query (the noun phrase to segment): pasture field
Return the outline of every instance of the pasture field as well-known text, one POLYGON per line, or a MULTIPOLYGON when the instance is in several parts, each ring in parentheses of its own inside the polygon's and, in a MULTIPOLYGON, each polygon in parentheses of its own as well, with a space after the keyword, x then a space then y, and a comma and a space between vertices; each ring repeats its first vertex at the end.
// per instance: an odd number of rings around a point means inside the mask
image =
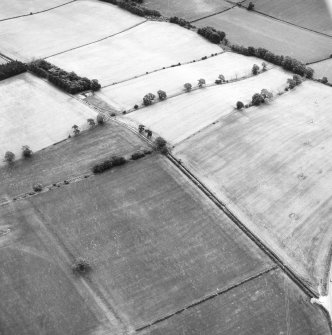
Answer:
POLYGON ((177 25, 164 22, 153 22, 149 21, 121 34, 97 43, 55 56, 47 60, 64 69, 76 72, 82 76, 86 76, 89 78, 96 78, 101 82, 102 86, 110 84, 152 71, 158 69, 176 64, 190 61, 222 51, 220 47, 211 43, 192 31, 183 28, 177 25))
POLYGON ((251 75, 251 71, 254 64, 261 65, 262 60, 254 57, 247 57, 234 53, 226 52, 222 54, 206 60, 164 70, 149 74, 149 75, 107 87, 98 92, 96 95, 109 104, 120 110, 127 110, 131 108, 136 104, 141 105, 145 94, 152 92, 158 97, 157 92, 160 89, 164 90, 169 96, 183 92, 184 88, 183 85, 187 82, 191 83, 193 87, 197 86, 198 79, 203 78, 206 80, 206 84, 213 84, 220 74, 224 75, 226 80, 234 79, 251 75))
POLYGON ((49 9, 69 2, 71 0, 47 0, 49 1, 41 0, 1 0, 0 5, 0 20, 16 17, 21 15, 25 15, 49 9))
POLYGON ((200 27, 209 25, 226 33, 228 38, 232 44, 238 44, 246 47, 250 46, 266 48, 276 54, 293 57, 307 63, 323 59, 330 56, 332 48, 332 39, 326 36, 321 35, 295 27, 286 23, 278 21, 239 7, 236 7, 228 11, 196 22, 194 24, 200 27))
MULTIPOLYGON (((332 35, 332 21, 330 12, 327 3, 329 0, 324 1, 318 0, 281 0, 277 1, 271 0, 252 0, 255 6, 255 10, 285 21, 310 29, 332 35)), ((250 1, 247 0, 243 3, 244 7, 248 5, 250 1)))
POLYGON ((181 95, 147 107, 126 115, 125 118, 133 120, 139 124, 143 124, 149 127, 172 144, 178 143, 191 136, 222 117, 230 116, 238 113, 235 109, 236 102, 239 100, 246 104, 250 102, 253 94, 260 91, 264 88, 271 90, 275 95, 279 90, 283 92, 287 79, 291 74, 277 68, 274 68, 262 74, 240 81, 217 86, 204 88, 181 95))
POLYGON ((26 160, 19 160, 11 167, 4 166, 0 168, 0 202, 6 201, 6 198, 16 196, 24 192, 30 192, 34 184, 41 183, 44 185, 49 185, 56 182, 63 181, 73 176, 78 176, 91 171, 91 167, 97 162, 113 155, 125 156, 132 153, 137 150, 147 148, 144 142, 130 131, 120 126, 108 122, 105 125, 86 132, 81 133, 79 137, 69 139, 56 145, 48 147, 43 150, 34 153, 30 159, 26 160))
POLYGON ((3 35, 0 42, 0 48, 1 52, 10 57, 24 61, 30 61, 35 58, 43 58, 76 47, 83 45, 122 31, 143 22, 145 19, 132 14, 117 7, 100 1, 76 1, 70 4, 39 14, 1 22, 1 31, 3 35))
POLYGON ((168 319, 142 332, 143 335, 167 335, 190 334, 195 335, 206 334, 239 335, 250 335, 257 334, 262 335, 281 334, 304 335, 325 335, 330 334, 329 326, 325 315, 318 307, 310 303, 310 301, 296 285, 292 282, 279 270, 275 270, 245 283, 229 291, 200 304, 168 319))
POLYGON ((332 101, 331 88, 311 81, 306 81, 294 91, 279 97, 271 105, 252 108, 244 112, 226 115, 215 124, 176 147, 175 154, 224 202, 231 211, 237 215, 248 228, 260 237, 302 277, 317 291, 320 284, 324 284, 328 270, 328 256, 331 246, 332 227, 330 223, 332 218, 331 206, 332 202, 332 163, 330 159, 332 152, 332 116, 330 110, 332 101))
POLYGON ((52 334, 56 335, 71 334, 80 334, 89 335, 98 330, 104 335, 101 331, 105 322, 105 317, 90 295, 82 289, 80 281, 75 278, 71 271, 71 263, 60 255, 54 245, 54 241, 50 240, 44 230, 35 219, 34 210, 21 203, 13 208, 8 206, 0 208, 0 297, 0 333, 8 335, 52 334))
POLYGON ((332 59, 329 59, 327 60, 313 64, 309 65, 314 69, 314 76, 316 79, 320 79, 324 77, 327 77, 329 82, 332 83, 332 59))
POLYGON ((143 5, 149 8, 155 9, 161 12, 161 14, 167 17, 177 16, 185 19, 189 21, 195 20, 227 9, 232 7, 232 5, 226 1, 222 0, 191 0, 184 2, 179 1, 175 0, 169 0, 165 1, 161 0, 145 0, 143 5))
POLYGON ((3 157, 6 151, 11 151, 20 156, 22 145, 28 145, 34 152, 61 140, 65 139, 72 130, 72 125, 76 124, 80 126, 87 123, 87 119, 96 116, 96 113, 83 104, 44 81, 28 73, 24 73, 2 81, 0 81, 0 97, 2 102, 2 106, 0 114, 0 122, 2 129, 0 135, 0 157, 3 157))
POLYGON ((75 257, 82 257, 88 260, 92 268, 90 279, 93 287, 102 294, 124 323, 129 323, 129 328, 138 328, 186 306, 217 290, 230 286, 269 268, 273 265, 268 257, 204 196, 167 160, 162 155, 153 155, 91 178, 30 198, 31 207, 35 209, 36 220, 40 220, 59 237, 65 248, 75 257))

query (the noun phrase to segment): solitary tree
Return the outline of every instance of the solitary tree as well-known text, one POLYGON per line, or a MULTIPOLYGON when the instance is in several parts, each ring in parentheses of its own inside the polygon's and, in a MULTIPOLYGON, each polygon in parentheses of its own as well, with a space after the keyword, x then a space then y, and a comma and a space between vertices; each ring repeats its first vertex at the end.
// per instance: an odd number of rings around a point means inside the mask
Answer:
POLYGON ((205 79, 202 79, 202 78, 198 80, 198 87, 201 88, 206 84, 206 83, 205 79))
POLYGON ((159 100, 161 100, 161 101, 166 99, 167 97, 167 96, 166 92, 162 90, 158 90, 157 95, 158 93, 159 100))
POLYGON ((192 85, 189 83, 185 83, 184 86, 186 92, 190 92, 192 89, 192 85))
POLYGON ((140 124, 138 128, 139 132, 139 133, 143 133, 143 132, 145 128, 145 126, 141 124, 140 124))
POLYGON ((236 107, 239 111, 240 110, 243 108, 244 108, 244 106, 243 102, 239 101, 236 103, 236 107))
POLYGON ((80 275, 84 275, 91 271, 91 267, 88 261, 82 258, 80 258, 76 260, 72 266, 72 269, 74 273, 80 275))
POLYGON ((29 146, 25 145, 22 148, 22 156, 25 158, 30 158, 32 155, 32 151, 29 146))
POLYGON ((145 130, 145 131, 147 135, 147 138, 150 139, 151 139, 152 135, 152 131, 148 129, 145 130))
POLYGON ((72 128, 75 136, 79 135, 80 134, 80 130, 78 126, 77 125, 73 125, 72 128))
POLYGON ((221 82, 225 82, 225 78, 224 75, 220 74, 218 77, 220 81, 221 79, 221 82))
POLYGON ((259 71, 259 66, 255 64, 254 64, 252 68, 252 73, 253 75, 257 75, 259 71))
POLYGON ((155 98, 155 95, 151 93, 146 94, 143 98, 143 104, 146 106, 148 106, 152 104, 155 98))
POLYGON ((8 163, 9 164, 13 164, 15 159, 15 154, 13 152, 9 151, 8 150, 5 154, 4 159, 4 161, 8 163))
POLYGON ((90 127, 93 128, 96 124, 94 120, 95 119, 90 118, 88 119, 87 120, 87 121, 90 127))

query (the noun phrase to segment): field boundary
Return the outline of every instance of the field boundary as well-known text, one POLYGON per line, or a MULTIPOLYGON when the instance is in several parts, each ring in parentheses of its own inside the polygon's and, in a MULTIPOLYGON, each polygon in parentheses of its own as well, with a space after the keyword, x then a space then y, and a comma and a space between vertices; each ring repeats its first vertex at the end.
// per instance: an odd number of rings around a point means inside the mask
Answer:
POLYGON ((33 14, 25 14, 13 17, 2 19, 0 19, 0 22, 10 20, 19 18, 29 16, 46 12, 60 7, 65 6, 72 3, 78 1, 76 0, 72 0, 68 2, 57 6, 53 7, 40 11, 34 12, 30 12, 33 14))
POLYGON ((250 281, 258 278, 268 273, 277 269, 279 268, 275 265, 274 265, 251 276, 245 279, 244 279, 237 283, 231 285, 222 290, 217 290, 217 291, 206 296, 201 299, 190 304, 183 308, 154 321, 153 322, 138 328, 134 331, 138 332, 142 331, 166 320, 174 316, 182 313, 203 303, 230 291, 250 281))
POLYGON ((233 6, 228 8, 215 13, 210 14, 200 18, 199 18, 188 22, 193 23, 194 23, 194 22, 208 18, 212 16, 220 14, 230 10, 231 9, 232 9, 238 5, 234 5, 233 3, 233 6))
MULTIPOLYGON (((121 31, 107 36, 97 40, 80 45, 79 46, 68 49, 42 58, 43 59, 47 59, 58 55, 72 51, 83 47, 97 43, 115 36, 121 34, 147 22, 148 21, 146 18, 145 20, 136 24, 121 31)), ((76 1, 78 0, 73 0, 76 1)))

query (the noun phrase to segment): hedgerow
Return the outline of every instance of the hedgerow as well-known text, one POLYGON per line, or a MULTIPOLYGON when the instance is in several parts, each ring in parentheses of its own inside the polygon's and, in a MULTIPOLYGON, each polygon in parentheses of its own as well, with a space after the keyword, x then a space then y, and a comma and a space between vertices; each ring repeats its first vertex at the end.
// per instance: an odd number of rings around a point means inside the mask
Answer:
POLYGON ((80 77, 74 72, 67 72, 44 60, 38 60, 29 64, 28 68, 32 72, 41 77, 46 78, 52 83, 56 86, 71 94, 76 94, 88 90, 97 91, 102 87, 96 79, 91 80, 85 77, 80 77))
POLYGON ((13 61, 3 64, 0 65, 0 80, 3 80, 8 78, 19 74, 27 71, 27 65, 17 60, 13 61))
POLYGON ((194 28, 194 26, 188 21, 182 18, 181 18, 174 16, 169 18, 169 22, 172 23, 177 24, 183 27, 190 28, 194 28))
POLYGON ((126 10, 132 13, 143 17, 146 16, 154 16, 159 17, 161 16, 160 12, 156 10, 152 10, 140 5, 143 1, 137 0, 125 1, 127 0, 101 0, 101 1, 117 5, 121 8, 126 10))
POLYGON ((117 156, 113 156, 109 159, 104 161, 104 162, 94 165, 92 169, 92 172, 96 174, 101 173, 105 171, 109 170, 116 166, 120 166, 125 164, 128 161, 123 157, 117 156))
POLYGON ((204 37, 213 43, 218 44, 224 39, 226 35, 224 32, 216 30, 215 28, 208 26, 201 28, 198 29, 197 33, 202 36, 204 37))

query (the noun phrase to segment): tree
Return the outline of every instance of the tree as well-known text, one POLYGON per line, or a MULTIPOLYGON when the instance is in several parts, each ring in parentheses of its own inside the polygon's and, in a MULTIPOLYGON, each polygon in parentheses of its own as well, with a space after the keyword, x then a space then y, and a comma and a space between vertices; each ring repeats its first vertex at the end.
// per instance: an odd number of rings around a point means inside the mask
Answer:
POLYGON ((97 118, 97 122, 99 125, 103 125, 105 123, 105 119, 103 114, 102 113, 98 113, 97 118))
POLYGON ((296 85, 297 86, 301 84, 302 83, 302 79, 301 76, 300 76, 296 74, 293 75, 293 80, 295 81, 296 85))
POLYGON ((225 79, 224 75, 221 74, 217 77, 222 81, 220 82, 225 82, 225 79))
POLYGON ((205 79, 202 79, 202 78, 198 80, 198 87, 201 88, 206 84, 206 83, 205 79))
POLYGON ((257 75, 259 71, 259 66, 255 64, 254 64, 252 68, 252 73, 253 75, 257 75))
POLYGON ((97 79, 93 79, 92 81, 91 79, 91 85, 90 87, 92 91, 98 91, 101 87, 101 86, 98 81, 97 79))
POLYGON ((145 130, 145 131, 147 135, 147 138, 150 139, 151 139, 152 135, 152 131, 148 129, 145 130))
POLYGON ((22 147, 22 156, 25 158, 30 158, 32 155, 32 151, 29 146, 26 145, 22 147))
POLYGON ((253 10, 254 9, 254 5, 251 1, 248 6, 248 10, 253 10))
POLYGON ((5 154, 4 159, 4 161, 8 163, 9 164, 13 164, 15 159, 15 154, 13 152, 9 151, 8 150, 5 154))
POLYGON ((273 99, 273 93, 269 91, 266 89, 262 89, 261 92, 261 96, 263 97, 264 101, 266 100, 270 100, 269 101, 273 99))
POLYGON ((320 81, 322 82, 320 83, 327 84, 328 82, 328 81, 327 77, 323 77, 320 81))
POLYGON ((287 87, 290 89, 292 89, 296 87, 296 81, 293 79, 289 78, 288 80, 287 78, 287 82, 289 86, 287 87))
POLYGON ((93 128, 96 124, 94 120, 95 119, 90 118, 88 119, 87 120, 87 121, 90 127, 93 128))
POLYGON ((168 152, 167 145, 166 147, 167 143, 165 139, 161 137, 157 137, 154 142, 155 148, 156 150, 161 152, 165 154, 168 152))
POLYGON ((75 274, 84 275, 91 271, 91 267, 88 261, 82 258, 80 258, 76 260, 72 266, 72 269, 75 274))
POLYGON ((151 93, 146 94, 143 98, 143 104, 146 106, 148 106, 152 104, 155 98, 155 95, 151 93))
POLYGON ((145 126, 141 124, 140 124, 138 128, 139 132, 139 133, 143 133, 143 132, 145 128, 145 126))
POLYGON ((166 92, 162 90, 158 90, 157 95, 158 93, 159 100, 161 100, 161 101, 166 99, 167 97, 167 96, 166 92))
POLYGON ((239 100, 236 104, 236 108, 239 110, 242 110, 240 109, 244 108, 244 104, 240 101, 239 100))
POLYGON ((252 98, 252 103, 253 105, 258 106, 262 103, 264 103, 264 98, 261 94, 257 93, 255 93, 252 98))
POLYGON ((184 86, 186 92, 190 92, 192 89, 192 85, 189 83, 185 83, 184 86))
POLYGON ((73 125, 72 128, 75 136, 79 135, 80 134, 80 130, 78 126, 77 125, 73 125))
POLYGON ((265 71, 267 70, 267 64, 264 62, 262 62, 262 71, 266 72, 265 71))
POLYGON ((42 184, 34 184, 33 186, 33 190, 36 192, 41 192, 43 188, 42 184))

